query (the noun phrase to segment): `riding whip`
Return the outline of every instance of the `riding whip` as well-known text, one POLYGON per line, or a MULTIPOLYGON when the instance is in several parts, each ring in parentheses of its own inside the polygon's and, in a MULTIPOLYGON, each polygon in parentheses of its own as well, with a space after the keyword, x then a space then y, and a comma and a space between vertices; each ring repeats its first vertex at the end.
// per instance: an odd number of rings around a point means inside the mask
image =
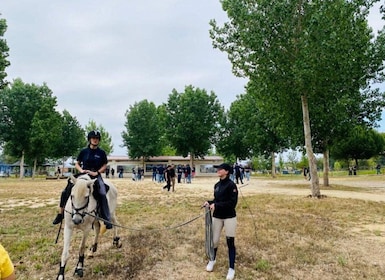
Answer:
POLYGON ((212 221, 212 217, 211 212, 208 205, 205 208, 205 246, 206 254, 210 261, 214 261, 214 247, 213 240, 212 221))

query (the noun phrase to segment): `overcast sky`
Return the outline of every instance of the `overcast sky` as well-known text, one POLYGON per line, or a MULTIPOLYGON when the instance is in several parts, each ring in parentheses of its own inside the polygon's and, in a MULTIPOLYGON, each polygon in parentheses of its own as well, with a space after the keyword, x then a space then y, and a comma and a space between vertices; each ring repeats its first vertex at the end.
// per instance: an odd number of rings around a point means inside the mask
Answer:
MULTIPOLYGON (((136 102, 146 99, 158 105, 167 102, 168 96, 174 88, 181 93, 187 84, 214 92, 226 110, 239 94, 243 93, 246 80, 234 76, 231 71, 231 65, 225 53, 213 48, 208 32, 210 19, 215 19, 219 22, 227 21, 227 17, 221 8, 219 0, 171 0, 151 1, 115 0, 111 1, 91 0, 41 0, 37 1, 25 0, 1 0, 0 10, 1 18, 6 18, 8 27, 5 37, 10 50, 9 60, 12 65, 6 69, 8 82, 19 77, 26 83, 41 85, 45 82, 57 98, 59 111, 68 110, 80 123, 83 127, 91 120, 104 127, 112 137, 114 148, 113 155, 126 155, 127 151, 122 146, 121 132, 125 129, 125 112, 136 102)), ((376 31, 384 25, 377 10, 370 18, 370 23, 376 31)))

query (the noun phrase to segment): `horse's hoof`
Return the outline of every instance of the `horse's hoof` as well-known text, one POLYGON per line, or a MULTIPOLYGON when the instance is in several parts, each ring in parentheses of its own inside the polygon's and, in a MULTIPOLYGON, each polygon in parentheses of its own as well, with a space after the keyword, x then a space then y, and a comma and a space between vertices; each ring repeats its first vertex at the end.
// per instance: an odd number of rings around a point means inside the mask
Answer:
POLYGON ((97 244, 95 244, 91 246, 90 250, 94 253, 97 251, 97 244))
POLYGON ((121 248, 122 247, 122 243, 120 241, 120 237, 116 236, 118 237, 114 237, 113 241, 113 245, 118 248, 121 248))
POLYGON ((81 268, 76 268, 75 273, 77 276, 82 277, 83 277, 84 273, 83 274, 83 269, 81 268))

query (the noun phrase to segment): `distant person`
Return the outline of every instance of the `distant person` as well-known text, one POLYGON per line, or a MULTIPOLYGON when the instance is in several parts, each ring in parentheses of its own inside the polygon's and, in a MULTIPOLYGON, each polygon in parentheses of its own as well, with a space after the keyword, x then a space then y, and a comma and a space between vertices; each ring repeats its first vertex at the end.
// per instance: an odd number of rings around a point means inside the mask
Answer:
POLYGON ((106 176, 106 178, 109 178, 110 170, 108 167, 105 172, 106 176))
POLYGON ((177 182, 180 183, 181 183, 183 171, 183 167, 180 165, 178 165, 177 168, 177 182))
POLYGON ((114 168, 111 168, 111 174, 112 178, 114 178, 115 170, 114 168))
POLYGON ((218 245, 222 229, 225 229, 227 248, 228 246, 228 252, 229 268, 226 280, 233 280, 235 275, 235 261, 236 255, 235 240, 235 236, 237 224, 236 211, 235 209, 238 201, 238 190, 236 184, 229 178, 233 168, 228 163, 224 163, 213 167, 217 168, 217 173, 219 180, 214 187, 214 199, 205 202, 202 206, 209 207, 212 212, 213 210, 213 218, 212 222, 214 255, 214 260, 207 263, 206 270, 210 272, 213 271, 216 260, 218 245))
POLYGON ((172 192, 175 192, 175 189, 176 175, 174 163, 173 165, 172 163, 169 171, 171 183, 171 186, 172 192))
POLYGON ((250 181, 250 176, 251 170, 250 166, 247 165, 245 168, 245 176, 247 181, 250 181))
POLYGON ((379 164, 377 164, 376 169, 377 175, 380 174, 381 174, 381 165, 379 164))
POLYGON ((2 245, 0 243, 0 279, 3 280, 15 280, 16 278, 14 266, 8 253, 2 245))
POLYGON ((168 165, 166 169, 164 171, 164 179, 165 177, 166 184, 163 188, 163 189, 167 189, 167 191, 170 191, 171 185, 171 165, 168 165))
POLYGON ((187 164, 186 167, 185 171, 186 183, 189 184, 191 183, 191 174, 192 170, 189 164, 187 164))
POLYGON ((235 165, 235 174, 236 184, 240 184, 239 183, 240 180, 241 184, 243 184, 242 175, 241 176, 242 171, 242 167, 237 163, 235 165))
POLYGON ((132 168, 132 180, 135 181, 136 181, 136 173, 135 168, 132 168))
POLYGON ((152 181, 156 181, 155 182, 157 181, 156 176, 157 178, 157 169, 155 165, 152 167, 152 181))

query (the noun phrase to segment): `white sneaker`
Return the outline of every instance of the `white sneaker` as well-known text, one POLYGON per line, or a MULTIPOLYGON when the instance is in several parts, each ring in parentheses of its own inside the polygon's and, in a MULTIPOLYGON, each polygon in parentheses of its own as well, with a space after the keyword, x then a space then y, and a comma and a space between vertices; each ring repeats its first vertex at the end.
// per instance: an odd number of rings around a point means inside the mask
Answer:
POLYGON ((216 263, 215 259, 214 261, 209 261, 206 267, 206 271, 211 272, 213 271, 215 263, 216 263))
POLYGON ((229 268, 228 273, 226 279, 227 280, 233 280, 235 275, 235 270, 231 268, 229 268))

